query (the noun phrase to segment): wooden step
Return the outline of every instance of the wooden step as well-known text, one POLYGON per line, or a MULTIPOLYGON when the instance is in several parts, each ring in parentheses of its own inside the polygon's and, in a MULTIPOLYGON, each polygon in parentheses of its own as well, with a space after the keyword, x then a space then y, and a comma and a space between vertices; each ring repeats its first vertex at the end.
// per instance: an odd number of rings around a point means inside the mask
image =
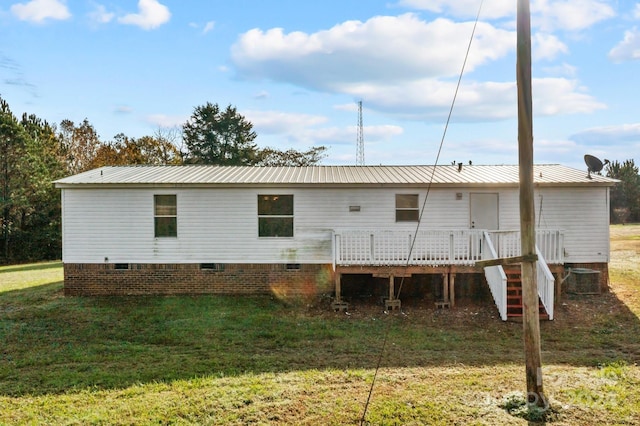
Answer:
MULTIPOLYGON (((507 318, 516 317, 523 317, 523 308, 521 300, 519 300, 519 303, 511 303, 508 296, 507 305, 507 318)), ((549 319, 548 313, 546 311, 541 301, 539 303, 539 319, 549 319)))

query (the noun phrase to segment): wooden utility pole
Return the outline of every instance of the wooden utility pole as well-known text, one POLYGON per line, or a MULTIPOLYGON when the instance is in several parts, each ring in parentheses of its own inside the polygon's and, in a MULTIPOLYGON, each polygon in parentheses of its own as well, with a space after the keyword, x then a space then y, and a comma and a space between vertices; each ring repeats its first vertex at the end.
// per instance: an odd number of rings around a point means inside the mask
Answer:
POLYGON ((541 363, 540 334, 536 262, 534 193, 533 176, 533 137, 531 71, 531 33, 529 0, 518 0, 517 15, 517 76, 518 98, 518 129, 521 237, 522 273, 523 321, 523 332, 525 355, 527 391, 528 402, 540 406, 546 406, 546 400, 543 390, 541 363))

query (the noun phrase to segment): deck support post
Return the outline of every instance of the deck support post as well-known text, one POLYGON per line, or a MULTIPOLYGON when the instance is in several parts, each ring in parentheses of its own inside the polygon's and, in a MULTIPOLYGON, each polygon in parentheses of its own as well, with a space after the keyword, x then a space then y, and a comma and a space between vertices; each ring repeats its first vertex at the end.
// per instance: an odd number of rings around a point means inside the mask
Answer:
POLYGON ((348 304, 341 299, 341 274, 338 272, 336 272, 335 277, 335 299, 331 304, 333 311, 346 311, 348 308, 348 304))
POLYGON ((400 309, 401 305, 400 299, 395 299, 395 276, 392 274, 390 274, 389 279, 389 298, 385 300, 385 309, 387 310, 400 309))
POLYGON ((562 294, 562 283, 563 285, 562 273, 556 273, 555 275, 554 273, 555 283, 555 298, 554 303, 559 304, 561 300, 562 294))
POLYGON ((447 308, 451 306, 450 295, 450 288, 449 273, 447 272, 442 274, 443 282, 442 286, 443 290, 443 297, 442 301, 436 301, 436 308, 447 308))
POLYGON ((450 297, 450 306, 453 307, 455 306, 455 278, 456 274, 454 273, 450 273, 449 276, 450 297))
POLYGON ((442 273, 443 279, 443 299, 445 303, 449 303, 449 275, 448 273, 444 273, 443 275, 442 273))

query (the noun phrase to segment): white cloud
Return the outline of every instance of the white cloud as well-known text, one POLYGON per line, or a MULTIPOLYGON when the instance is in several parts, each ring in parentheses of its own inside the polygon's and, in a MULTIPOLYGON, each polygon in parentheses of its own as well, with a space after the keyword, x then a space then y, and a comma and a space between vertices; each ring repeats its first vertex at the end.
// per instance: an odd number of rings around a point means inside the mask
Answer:
MULTIPOLYGON (((407 7, 439 13, 447 11, 455 16, 469 18, 477 15, 480 4, 480 0, 400 0, 399 5, 407 7)), ((487 0, 482 3, 481 19, 493 19, 514 16, 516 7, 516 1, 492 0, 487 0)))
MULTIPOLYGON (((365 142, 378 142, 391 140, 393 137, 398 136, 404 133, 404 129, 402 127, 395 125, 376 125, 368 126, 364 125, 363 128, 363 135, 365 142)), ((357 135, 357 129, 355 125, 349 129, 352 129, 352 135, 357 135)))
POLYGON ((568 49, 567 45, 561 42, 556 36, 542 33, 536 33, 532 35, 532 60, 542 60, 540 59, 550 60, 555 59, 556 56, 561 53, 568 54, 568 49))
MULTIPOLYGON (((357 137, 357 130, 356 126, 339 127, 332 126, 332 127, 310 128, 300 129, 286 134, 287 138, 294 143, 301 145, 353 145, 355 150, 355 145, 357 137)), ((403 128, 395 125, 377 125, 373 126, 363 126, 363 133, 366 144, 374 144, 386 141, 389 141, 403 133, 403 128)))
POLYGON ((120 105, 115 108, 115 113, 118 114, 129 114, 133 112, 133 108, 129 106, 125 105, 120 105))
POLYGON ((633 17, 636 19, 640 19, 640 3, 636 3, 635 8, 633 13, 633 17))
POLYGON ((32 0, 26 3, 16 3, 10 7, 11 12, 20 20, 37 23, 41 23, 48 19, 55 20, 64 20, 68 19, 72 16, 63 0, 32 0))
POLYGON ((250 110, 243 113, 254 126, 259 133, 274 134, 290 133, 290 132, 318 125, 327 122, 327 117, 316 115, 312 115, 297 113, 290 113, 279 111, 272 111, 250 110))
POLYGON ((107 11, 105 6, 99 4, 95 6, 93 11, 89 13, 89 17, 92 22, 99 24, 105 24, 111 22, 115 16, 115 14, 107 11))
POLYGON ((533 80, 534 104, 534 113, 542 115, 560 115, 582 113, 591 113, 597 110, 606 109, 607 106, 597 101, 591 96, 583 92, 583 88, 579 87, 578 81, 561 78, 542 78, 533 80))
POLYGON ((215 25, 215 21, 208 21, 205 25, 202 31, 202 34, 205 34, 213 30, 215 25))
POLYGON ((580 143, 591 144, 595 143, 599 144, 633 142, 640 143, 640 123, 632 123, 613 126, 607 126, 597 127, 585 130, 576 134, 572 135, 571 139, 580 143))
MULTIPOLYGON (((580 31, 598 22, 615 16, 615 12, 607 0, 533 0, 530 5, 532 27, 541 29, 547 32, 558 30, 569 31, 580 31)), ((399 5, 441 14, 446 12, 453 16, 463 18, 475 18, 480 4, 480 0, 400 0, 399 5)), ((485 0, 480 15, 480 20, 486 20, 515 17, 517 10, 517 1, 493 0, 485 0)))
POLYGON ((578 147, 576 152, 588 153, 597 156, 602 160, 606 158, 621 161, 628 159, 637 159, 640 154, 640 123, 632 123, 630 124, 625 124, 590 128, 570 136, 570 139, 575 142, 578 147))
MULTIPOLYGON (((351 85, 345 88, 353 97, 365 100, 367 108, 396 116, 403 119, 436 122, 442 122, 446 117, 455 92, 455 83, 439 81, 435 79, 409 81, 404 84, 367 84, 351 85)), ((517 93, 515 82, 463 82, 457 96, 453 114, 453 120, 466 122, 510 119, 516 116, 517 93)), ((537 78, 533 80, 534 102, 534 114, 547 116, 583 113, 590 113, 600 109, 605 109, 605 105, 597 101, 580 88, 577 81, 560 78, 537 78)))
MULTIPOLYGON (((466 50, 473 23, 457 23, 444 19, 437 19, 431 22, 423 21, 411 13, 396 17, 380 15, 365 22, 347 21, 330 29, 311 34, 299 32, 284 33, 282 29, 276 28, 265 31, 254 29, 242 34, 232 48, 232 60, 240 76, 248 78, 266 79, 291 83, 316 90, 339 91, 344 85, 365 82, 401 83, 415 78, 452 77, 458 75, 466 50)), ((488 62, 504 56, 515 48, 515 34, 480 22, 476 31, 476 39, 467 64, 467 70, 471 71, 488 62)))
POLYGON ((640 32, 635 28, 634 28, 625 32, 624 39, 617 44, 614 48, 612 48, 608 55, 611 60, 616 63, 640 59, 640 32))
POLYGON ((600 21, 615 17, 615 11, 606 1, 600 0, 537 0, 531 5, 532 21, 532 26, 538 27, 544 31, 552 31, 556 30, 571 31, 580 31, 585 29, 600 21))
POLYGON ((179 127, 183 125, 189 118, 188 116, 184 116, 180 115, 176 116, 172 116, 163 114, 154 114, 146 116, 146 120, 147 122, 161 128, 170 128, 179 127))
POLYGON ((171 14, 167 6, 163 5, 156 0, 139 0, 138 5, 138 13, 128 14, 118 19, 118 22, 137 26, 145 30, 150 30, 158 27, 170 20, 171 14))
POLYGON ((542 154, 545 156, 549 156, 549 154, 554 154, 552 155, 569 153, 576 151, 577 145, 575 141, 560 139, 562 140, 539 139, 535 139, 535 150, 537 154, 542 154))
POLYGON ((577 73, 577 69, 575 66, 565 63, 559 65, 546 67, 542 68, 543 71, 549 74, 558 75, 569 77, 575 77, 577 73))
MULTIPOLYGON (((439 19, 429 22, 422 21, 411 13, 395 17, 375 17, 365 22, 349 21, 335 26, 331 29, 310 34, 299 32, 286 33, 278 28, 267 30, 253 29, 240 36, 232 50, 232 59, 238 73, 242 77, 284 82, 317 91, 343 94, 363 101, 369 109, 393 115, 403 119, 441 122, 448 112, 455 92, 456 81, 467 46, 472 24, 439 19)), ((470 81, 474 70, 512 54, 515 47, 515 32, 498 29, 486 23, 479 23, 465 71, 465 76, 456 100, 453 120, 470 122, 477 121, 515 119, 516 89, 515 81, 470 81)), ((534 80, 535 113, 539 115, 555 115, 587 113, 606 108, 583 89, 576 80, 563 78, 539 78, 534 80)), ((539 33, 533 39, 535 56, 539 59, 552 59, 569 50, 557 37, 547 33, 539 33)), ((571 67, 563 67, 565 74, 571 71, 571 67)))
MULTIPOLYGON (((276 111, 249 110, 242 113, 253 125, 258 135, 278 135, 290 143, 299 145, 336 144, 355 144, 357 131, 356 126, 338 127, 321 127, 329 121, 326 116, 276 111)), ((403 128, 393 125, 375 125, 373 126, 364 126, 364 134, 367 141, 372 142, 388 140, 403 133, 403 128)))

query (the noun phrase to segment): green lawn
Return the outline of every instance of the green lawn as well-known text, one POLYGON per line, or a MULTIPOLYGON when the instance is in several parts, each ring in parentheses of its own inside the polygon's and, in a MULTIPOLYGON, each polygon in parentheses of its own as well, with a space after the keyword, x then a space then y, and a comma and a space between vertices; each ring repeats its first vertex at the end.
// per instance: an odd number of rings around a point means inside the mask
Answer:
MULTIPOLYGON (((389 336, 365 420, 371 424, 479 424, 527 424, 518 408, 525 384, 521 324, 500 321, 493 306, 463 305, 451 310, 435 310, 430 306, 407 309, 404 314, 385 314, 377 307, 362 307, 347 314, 331 312, 324 307, 291 307, 270 297, 151 297, 83 298, 63 297, 60 263, 0 267, 0 424, 359 424, 365 406, 385 333, 389 336)), ((545 391, 551 402, 546 422, 562 425, 603 424, 640 424, 640 294, 637 287, 640 280, 640 226, 612 227, 612 292, 599 296, 566 296, 557 307, 556 321, 541 323, 542 332, 545 391)))

